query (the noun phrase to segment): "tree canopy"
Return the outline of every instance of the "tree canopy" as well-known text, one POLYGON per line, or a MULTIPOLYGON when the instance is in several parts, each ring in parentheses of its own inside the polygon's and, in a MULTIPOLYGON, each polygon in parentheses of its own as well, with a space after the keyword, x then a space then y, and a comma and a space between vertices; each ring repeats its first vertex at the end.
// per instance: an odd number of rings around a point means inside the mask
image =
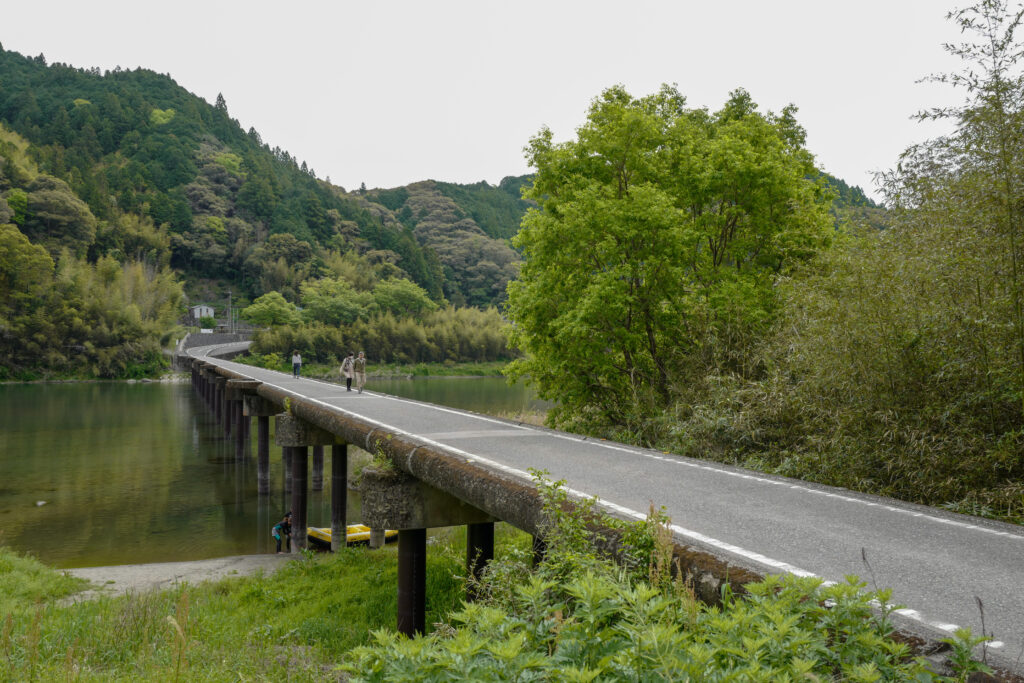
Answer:
POLYGON ((537 174, 527 196, 540 206, 528 212, 515 244, 527 257, 519 279, 509 284, 509 313, 514 324, 513 343, 528 353, 515 370, 537 382, 542 396, 559 399, 559 420, 584 419, 619 426, 638 424, 643 414, 669 405, 681 386, 711 370, 749 372, 744 351, 767 329, 778 308, 772 282, 795 263, 813 255, 827 240, 831 227, 824 189, 806 177, 815 171, 791 106, 778 115, 760 113, 747 92, 736 90, 719 112, 686 108, 684 98, 674 87, 664 86, 658 93, 637 99, 620 87, 609 88, 594 100, 576 140, 556 144, 546 128, 531 140, 527 155, 537 174))

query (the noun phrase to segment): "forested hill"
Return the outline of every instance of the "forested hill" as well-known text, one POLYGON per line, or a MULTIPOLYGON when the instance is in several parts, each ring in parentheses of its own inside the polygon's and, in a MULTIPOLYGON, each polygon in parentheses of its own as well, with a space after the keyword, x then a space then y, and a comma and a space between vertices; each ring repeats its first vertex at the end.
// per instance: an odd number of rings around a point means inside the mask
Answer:
MULTIPOLYGON (((243 131, 220 96, 214 106, 187 91, 167 76, 143 69, 106 71, 48 64, 42 55, 32 58, 0 48, 0 122, 29 142, 25 154, 38 168, 41 178, 28 178, 10 169, 0 190, 9 205, 27 204, 28 212, 14 211, 14 222, 35 243, 45 245, 54 257, 64 248, 93 262, 107 254, 121 261, 143 256, 155 263, 167 263, 185 277, 186 291, 194 300, 221 297, 227 287, 246 300, 274 290, 297 302, 301 282, 330 274, 332 258, 348 252, 360 256, 360 265, 387 276, 409 277, 436 300, 476 306, 500 303, 521 259, 508 245, 529 205, 519 194, 531 176, 507 177, 495 187, 485 182, 469 185, 430 181, 388 190, 346 192, 316 177, 314 170, 282 149, 265 144, 256 130, 243 131)), ((830 177, 842 204, 872 205, 859 189, 830 177)))
POLYGON ((436 253, 444 269, 446 298, 454 304, 477 306, 504 301, 506 283, 516 275, 521 258, 508 244, 508 239, 517 233, 523 215, 531 203, 520 198, 520 188, 531 181, 528 176, 506 178, 496 187, 484 182, 471 185, 460 185, 429 180, 393 189, 371 191, 364 193, 370 210, 379 211, 387 221, 397 221, 412 231, 419 243, 436 253))
MULTIPOLYGON (((143 256, 155 263, 168 263, 184 275, 187 289, 199 296, 218 296, 225 286, 250 299, 275 289, 296 301, 302 281, 330 274, 330 260, 344 253, 359 255, 360 265, 386 276, 408 277, 434 297, 487 305, 501 300, 514 255, 502 241, 512 233, 519 217, 510 210, 523 202, 505 188, 436 184, 440 192, 464 203, 451 216, 483 227, 473 245, 495 252, 496 265, 469 272, 459 264, 465 253, 442 262, 428 239, 417 240, 417 220, 431 213, 397 216, 363 196, 335 187, 286 151, 265 144, 256 130, 243 131, 220 96, 213 106, 176 84, 171 78, 145 69, 101 71, 47 63, 43 56, 31 58, 0 48, 0 123, 28 142, 25 153, 41 175, 19 173, 10 163, 0 191, 10 205, 26 204, 27 211, 13 210, 15 224, 33 241, 57 256, 63 248, 92 261, 106 255, 122 260, 143 256), (52 204, 42 210, 43 192, 52 204)), ((418 233, 437 238, 437 219, 418 233)))

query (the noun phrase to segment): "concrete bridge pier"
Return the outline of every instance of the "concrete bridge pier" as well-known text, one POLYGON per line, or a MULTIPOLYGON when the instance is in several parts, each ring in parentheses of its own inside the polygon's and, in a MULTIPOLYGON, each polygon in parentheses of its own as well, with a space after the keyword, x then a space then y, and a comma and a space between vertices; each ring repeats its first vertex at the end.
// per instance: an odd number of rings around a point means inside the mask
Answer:
POLYGON ((213 411, 213 403, 212 398, 213 386, 209 375, 209 371, 204 363, 198 361, 196 365, 197 370, 197 374, 200 384, 200 395, 204 402, 208 410, 213 411))
POLYGON ((292 457, 292 452, 290 447, 282 447, 282 461, 283 483, 284 495, 289 496, 292 490, 292 471, 291 467, 292 457))
POLYGON ((331 454, 331 527, 332 533, 331 550, 335 551, 346 546, 347 540, 347 482, 348 461, 347 444, 333 444, 331 454))
POLYGON ((229 398, 227 388, 227 378, 221 377, 217 379, 220 390, 221 398, 221 408, 223 420, 224 434, 225 438, 230 438, 234 421, 233 412, 233 403, 229 398))
POLYGON ((335 445, 338 439, 335 435, 305 421, 288 414, 278 414, 276 418, 275 442, 290 452, 291 464, 292 553, 298 553, 307 547, 307 508, 308 492, 307 479, 309 446, 335 445))
POLYGON ((308 544, 307 527, 308 486, 307 481, 308 461, 309 451, 307 446, 295 446, 291 449, 292 483, 292 496, 291 501, 292 521, 291 552, 296 555, 306 548, 308 544))
POLYGON ((269 472, 269 418, 278 414, 279 408, 271 402, 255 394, 246 394, 243 398, 243 410, 248 417, 257 417, 257 484, 258 494, 262 496, 268 495, 270 491, 269 472))
POLYGON ((538 566, 544 559, 547 549, 547 545, 543 538, 538 534, 532 536, 532 551, 533 557, 532 561, 534 567, 538 566))
POLYGON ((206 392, 206 400, 207 406, 211 414, 216 418, 216 389, 215 374, 211 368, 204 367, 201 372, 204 379, 204 383, 206 392))
POLYGON ((467 556, 466 560, 467 566, 467 576, 469 580, 467 587, 467 600, 472 602, 477 599, 477 582, 481 579, 484 568, 493 560, 494 552, 494 522, 489 522, 467 524, 467 556))
POLYGON ((398 571, 397 631, 410 637, 424 633, 425 620, 426 550, 426 528, 399 529, 398 571))
POLYGON ((244 460, 248 454, 249 434, 249 416, 244 407, 244 401, 247 396, 255 393, 262 382, 251 380, 229 379, 227 383, 227 390, 231 405, 235 426, 235 460, 244 460))
POLYGON ((200 395, 204 402, 207 409, 212 411, 213 407, 212 394, 212 384, 205 364, 197 363, 197 374, 200 384, 200 395))
POLYGON ((235 460, 239 461, 244 460, 246 440, 242 404, 240 400, 230 400, 231 408, 235 447, 235 460))
POLYGON ((210 375, 215 388, 214 398, 215 402, 214 410, 217 423, 223 426, 225 418, 225 410, 224 391, 226 383, 226 379, 215 374, 210 375))
POLYGON ((314 445, 312 448, 312 491, 323 491, 324 462, 324 447, 321 445, 314 445))
POLYGON ((269 494, 269 417, 264 415, 257 415, 257 471, 258 495, 265 496, 269 494))
POLYGON ((493 517, 469 504, 404 473, 367 467, 362 473, 361 490, 363 505, 363 521, 374 530, 395 529, 399 530, 398 569, 398 604, 397 629, 410 637, 424 630, 425 611, 426 532, 427 528, 468 525, 467 572, 477 577, 493 555, 493 517))

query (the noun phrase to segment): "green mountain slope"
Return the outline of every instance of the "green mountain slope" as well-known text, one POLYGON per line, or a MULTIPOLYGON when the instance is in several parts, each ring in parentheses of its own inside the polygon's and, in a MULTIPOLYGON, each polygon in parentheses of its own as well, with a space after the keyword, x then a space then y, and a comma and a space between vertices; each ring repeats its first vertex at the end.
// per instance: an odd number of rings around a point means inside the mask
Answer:
MULTIPOLYGON (((481 306, 504 301, 506 283, 516 275, 521 258, 500 236, 510 237, 518 231, 519 223, 528 205, 527 201, 513 198, 509 191, 483 183, 472 185, 459 185, 429 180, 394 189, 367 192, 366 200, 377 207, 386 220, 396 220, 411 229, 421 245, 436 254, 444 269, 445 298, 457 305, 481 306)), ((519 179, 506 179, 506 187, 518 189, 523 181, 519 179)))
POLYGON ((303 279, 323 273, 323 260, 330 251, 386 252, 383 258, 439 299, 443 277, 437 260, 418 245, 411 231, 398 223, 386 225, 339 189, 316 178, 313 171, 286 152, 263 143, 255 130, 244 131, 229 115, 222 97, 212 106, 176 84, 170 77, 143 70, 105 72, 74 68, 0 50, 0 121, 25 138, 31 146, 29 155, 46 175, 62 181, 88 208, 96 222, 71 218, 49 238, 51 253, 64 245, 93 259, 109 254, 121 257, 125 231, 117 226, 127 214, 166 230, 170 237, 170 263, 190 278, 208 277, 226 281, 251 296, 281 287, 293 295, 303 279))

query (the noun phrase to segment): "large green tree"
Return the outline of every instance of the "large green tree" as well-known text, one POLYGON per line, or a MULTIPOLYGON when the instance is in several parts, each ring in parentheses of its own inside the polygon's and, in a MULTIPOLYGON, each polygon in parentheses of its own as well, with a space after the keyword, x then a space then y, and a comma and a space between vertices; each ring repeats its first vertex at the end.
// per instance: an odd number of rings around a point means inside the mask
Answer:
POLYGON ((356 291, 346 280, 339 278, 325 278, 303 282, 301 288, 301 297, 303 308, 303 317, 308 320, 334 326, 350 324, 359 319, 366 319, 374 309, 374 300, 370 293, 356 291))
POLYGON ((673 87, 665 86, 656 94, 636 99, 621 87, 611 87, 594 100, 576 140, 557 144, 547 128, 532 139, 526 153, 537 174, 526 196, 540 205, 527 213, 515 244, 527 257, 520 278, 510 284, 508 312, 514 323, 512 341, 528 354, 513 370, 531 376, 543 396, 560 401, 553 418, 562 424, 582 417, 595 425, 636 429, 654 413, 667 407, 691 385, 712 372, 753 373, 749 351, 774 317, 777 306, 772 282, 793 263, 812 254, 825 239, 830 223, 821 187, 805 178, 816 172, 791 106, 778 115, 760 113, 746 92, 738 89, 719 112, 687 108, 683 96, 673 87))
POLYGON ((1024 217, 1024 83, 1020 61, 1024 46, 1017 37, 1023 14, 1003 0, 984 0, 949 15, 962 28, 965 41, 947 48, 965 62, 960 71, 937 78, 962 88, 966 99, 958 106, 922 114, 952 120, 953 132, 907 149, 884 182, 891 227, 848 236, 782 289, 787 302, 771 357, 776 371, 767 383, 730 397, 736 413, 721 417, 719 435, 744 433, 746 438, 719 439, 708 451, 757 449, 753 457, 785 473, 922 503, 947 504, 961 511, 1024 519, 1024 217))
POLYGON ((242 310, 241 317, 255 325, 265 326, 298 325, 301 321, 299 313, 295 306, 286 300, 279 292, 272 291, 260 297, 251 305, 242 310))

